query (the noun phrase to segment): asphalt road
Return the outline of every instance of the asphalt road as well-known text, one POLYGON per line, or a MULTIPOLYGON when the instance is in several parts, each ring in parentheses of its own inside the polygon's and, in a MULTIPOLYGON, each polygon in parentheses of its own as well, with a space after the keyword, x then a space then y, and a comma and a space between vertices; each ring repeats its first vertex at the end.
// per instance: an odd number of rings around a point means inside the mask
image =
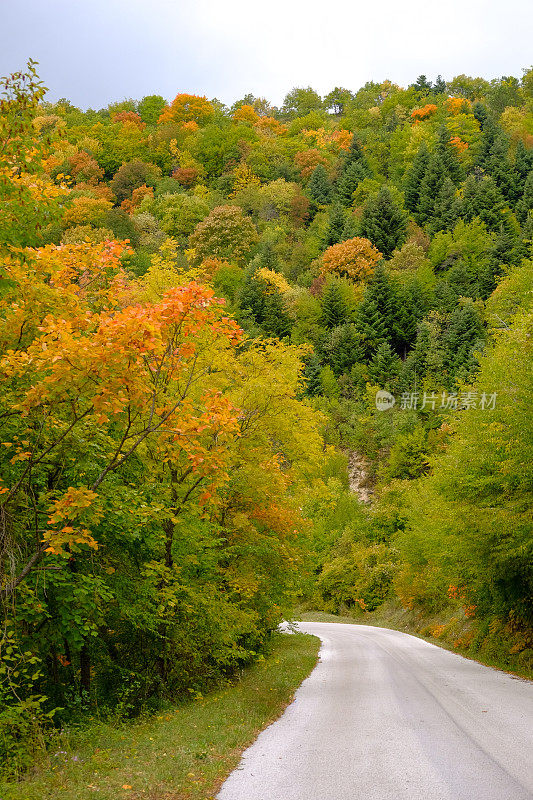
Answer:
POLYGON ((533 800, 533 682, 521 680, 463 658, 407 634, 375 627, 332 623, 301 623, 300 629, 322 639, 320 663, 298 690, 295 699, 280 719, 260 734, 218 793, 219 800, 533 800))

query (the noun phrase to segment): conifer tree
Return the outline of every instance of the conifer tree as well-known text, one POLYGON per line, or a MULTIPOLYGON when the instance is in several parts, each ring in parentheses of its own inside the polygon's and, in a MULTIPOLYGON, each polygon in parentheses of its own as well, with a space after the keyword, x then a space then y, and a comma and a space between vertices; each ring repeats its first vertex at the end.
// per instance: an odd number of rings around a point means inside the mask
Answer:
POLYGON ((391 348, 388 342, 382 342, 378 347, 371 360, 368 367, 369 374, 373 381, 383 388, 390 389, 396 383, 400 367, 400 363, 398 357, 391 348))
POLYGON ((263 312, 263 319, 261 325, 265 333, 280 338, 284 338, 290 335, 292 325, 286 310, 282 297, 278 291, 269 291, 265 297, 263 312))
POLYGON ((329 203, 331 195, 331 187, 325 167, 322 164, 318 164, 312 174, 307 187, 308 194, 318 205, 325 205, 329 203))
POLYGON ((457 195, 455 186, 449 177, 446 177, 441 187, 435 202, 434 207, 433 214, 427 226, 430 233, 434 234, 442 230, 451 230, 454 226, 461 214, 461 203, 457 195))
POLYGON ((350 161, 346 166, 336 185, 335 190, 336 197, 339 202, 346 207, 351 206, 353 199, 353 194, 359 184, 367 175, 367 171, 361 161, 350 161))
POLYGON ((305 362, 303 377, 305 382, 305 394, 312 397, 321 393, 322 384, 321 383, 321 376, 322 366, 319 358, 315 352, 305 362))
POLYGON ((519 197, 519 190, 517 193, 517 184, 519 184, 519 177, 516 173, 515 168, 509 158, 509 144, 507 138, 500 133, 496 137, 485 159, 483 164, 485 171, 491 175, 503 196, 509 202, 513 202, 519 197))
POLYGON ((321 321, 324 326, 330 329, 340 325, 346 321, 348 314, 348 310, 341 291, 338 281, 333 279, 328 282, 322 296, 322 306, 321 321))
POLYGON ((368 199, 364 206, 361 224, 361 234, 370 240, 385 257, 389 258, 395 249, 400 247, 405 242, 407 229, 407 216, 401 207, 393 200, 390 190, 384 186, 379 190, 378 194, 368 199))
POLYGON ((533 170, 531 170, 525 180, 523 193, 516 206, 516 214, 518 219, 522 226, 524 226, 528 218, 528 216, 533 209, 533 170))
POLYGON ((389 338, 386 323, 375 302, 368 293, 365 296, 357 309, 355 324, 360 336, 365 360, 370 360, 382 342, 388 342, 389 338))
POLYGON ((478 216, 486 225, 489 230, 499 232, 500 228, 502 212, 505 206, 505 201, 498 187, 491 176, 481 178, 471 173, 466 180, 463 186, 462 218, 469 222, 478 216))
POLYGON ((420 195, 420 186, 429 164, 429 152, 424 141, 420 147, 415 157, 411 168, 407 174, 404 188, 406 208, 413 213, 417 211, 420 195))
POLYGON ((364 357, 364 351, 361 344, 361 336, 354 324, 345 324, 334 327, 325 338, 322 347, 326 361, 331 367, 336 377, 350 372, 353 365, 361 361, 364 357))
POLYGON ((520 139, 517 144, 515 154, 515 161, 514 165, 515 171, 517 192, 521 195, 524 190, 526 180, 533 167, 533 149, 527 149, 522 139, 520 139))
POLYGON ((343 232, 346 221, 345 213, 343 207, 337 203, 331 207, 329 222, 323 242, 324 249, 340 242, 344 240, 343 232))
POLYGON ((439 128, 437 141, 436 150, 441 160, 449 178, 450 178, 456 186, 460 183, 463 177, 463 170, 454 149, 450 144, 450 135, 445 125, 443 125, 439 128))
POLYGON ((352 214, 349 214, 346 219, 342 232, 341 241, 345 241, 352 238, 357 237, 361 235, 360 226, 352 214))
POLYGON ((445 165, 439 152, 435 151, 430 157, 427 169, 420 184, 420 190, 418 207, 415 213, 415 217, 419 223, 423 225, 429 222, 434 214, 436 203, 443 185, 447 176, 447 171, 445 165))
POLYGON ((436 79, 432 89, 433 94, 444 94, 447 90, 446 83, 440 74, 439 74, 436 79))

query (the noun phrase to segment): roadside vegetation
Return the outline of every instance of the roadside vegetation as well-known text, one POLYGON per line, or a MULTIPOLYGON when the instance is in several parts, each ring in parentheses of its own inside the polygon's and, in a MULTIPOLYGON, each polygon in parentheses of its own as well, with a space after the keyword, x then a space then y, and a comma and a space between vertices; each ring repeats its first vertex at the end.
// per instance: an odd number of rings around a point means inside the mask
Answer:
POLYGON ((6 78, 0 88, 0 617, 0 773, 16 782, 44 758, 58 731, 78 742, 98 724, 155 725, 146 716, 225 686, 267 653, 277 626, 297 603, 330 613, 385 614, 390 607, 456 648, 527 668, 533 653, 532 386, 533 262, 533 70, 491 81, 462 74, 448 81, 421 76, 405 89, 389 80, 351 89, 336 87, 323 98, 309 86, 292 89, 280 108, 250 93, 230 106, 183 92, 168 101, 156 94, 83 111, 64 99, 51 104, 33 63, 6 78))
POLYGON ((316 665, 319 642, 315 637, 302 634, 280 635, 275 636, 266 655, 226 685, 204 696, 200 694, 179 704, 162 707, 157 714, 143 716, 134 722, 93 720, 83 727, 52 735, 54 740, 33 766, 28 776, 19 784, 0 785, 0 796, 5 800, 83 800, 96 796, 105 800, 212 800, 223 781, 238 763, 242 750, 253 742, 259 732, 278 717, 290 701, 296 689, 316 665))

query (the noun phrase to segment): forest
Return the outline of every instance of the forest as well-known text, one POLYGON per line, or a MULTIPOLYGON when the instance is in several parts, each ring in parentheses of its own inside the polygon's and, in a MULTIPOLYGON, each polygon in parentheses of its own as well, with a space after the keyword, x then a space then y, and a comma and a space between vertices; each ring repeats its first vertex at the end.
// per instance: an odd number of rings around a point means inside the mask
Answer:
POLYGON ((309 86, 292 89, 279 108, 250 93, 229 108, 215 99, 181 93, 169 102, 157 94, 82 111, 65 99, 50 103, 33 61, 2 80, 0 107, 0 761, 9 775, 25 772, 46 730, 107 713, 131 717, 165 700, 193 696, 229 678, 262 655, 275 628, 298 607, 367 616, 392 601, 408 612, 467 625, 456 645, 480 648, 488 635, 498 638, 521 665, 531 665, 533 653, 532 408, 533 246, 533 69, 492 81, 460 74, 448 82, 420 75, 411 86, 369 82, 356 91, 337 87, 323 98, 309 86))

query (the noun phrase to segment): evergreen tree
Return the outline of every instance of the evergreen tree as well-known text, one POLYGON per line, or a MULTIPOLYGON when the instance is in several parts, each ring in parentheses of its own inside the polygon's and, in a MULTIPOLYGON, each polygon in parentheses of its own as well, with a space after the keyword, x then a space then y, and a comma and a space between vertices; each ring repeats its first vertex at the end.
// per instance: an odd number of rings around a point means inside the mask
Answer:
POLYGON ((289 337, 292 325, 283 301, 283 299, 279 292, 275 291, 269 291, 266 295, 264 300, 263 317, 261 325, 266 334, 281 338, 289 337))
POLYGON ((315 169, 312 174, 307 187, 308 194, 318 205, 326 205, 329 203, 331 195, 331 187, 325 167, 320 163, 315 169))
POLYGON ((509 202, 513 202, 518 198, 517 187, 519 180, 514 167, 509 158, 509 144, 507 138, 500 133, 496 137, 485 159, 483 164, 485 171, 491 175, 503 196, 509 202))
POLYGON ((430 233, 434 234, 442 230, 451 230, 454 226, 461 214, 461 203, 457 195, 455 186, 448 176, 446 177, 441 187, 434 206, 433 215, 427 226, 430 233))
POLYGON ((400 369, 400 363, 398 357, 392 350, 388 342, 382 342, 378 347, 368 366, 368 371, 371 378, 376 383, 382 388, 389 389, 393 387, 397 380, 400 369))
POLYGON ((436 149, 436 151, 440 158, 449 178, 450 178, 456 186, 460 183, 463 177, 463 170, 454 149, 450 144, 450 135, 445 125, 443 125, 439 128, 436 149))
POLYGON ((363 356, 365 361, 369 361, 382 343, 389 342, 389 338, 386 323, 375 302, 367 292, 357 309, 355 324, 357 329, 361 337, 361 341, 363 356))
POLYGON ((518 219, 522 226, 524 226, 533 207, 533 170, 529 172, 524 184, 524 188, 522 196, 518 202, 516 208, 516 214, 518 219))
POLYGON ((533 168, 533 149, 527 149, 523 141, 520 139, 517 144, 515 155, 515 161, 514 165, 516 180, 516 188, 518 193, 522 195, 527 177, 533 168))
POLYGON ((439 74, 433 86, 432 90, 434 94, 445 94, 447 91, 446 83, 440 74, 439 74))
POLYGON ((255 279, 255 265, 247 270, 239 299, 239 305, 240 309, 248 312, 256 323, 261 324, 263 320, 265 299, 265 287, 263 283, 255 279))
POLYGON ((361 344, 361 337, 355 324, 343 324, 332 329, 325 338, 322 347, 326 361, 331 367, 336 377, 350 372, 353 365, 361 361, 364 356, 364 351, 361 344))
POLYGON ((321 393, 322 384, 321 383, 321 374, 322 366, 320 360, 314 352, 305 362, 303 377, 305 382, 305 394, 312 397, 321 393))
POLYGON ((429 164, 429 152, 424 141, 420 147, 415 157, 411 168, 407 174, 404 187, 405 201, 406 208, 413 213, 417 211, 420 195, 420 186, 429 164))
POLYGON ((472 370, 477 363, 473 355, 474 351, 482 345, 484 338, 483 326, 478 313, 473 304, 468 304, 455 309, 450 316, 448 323, 442 337, 442 341, 445 354, 444 365, 450 375, 459 376, 465 379, 471 375, 472 370))
POLYGON ((336 280, 330 280, 325 289, 322 296, 322 306, 321 321, 323 325, 329 329, 334 328, 346 322, 348 311, 346 304, 342 296, 341 288, 336 280))
POLYGON ((431 83, 424 74, 420 74, 417 79, 412 85, 412 89, 413 88, 422 95, 425 95, 431 92, 432 88, 432 84, 431 83))
POLYGON ((341 241, 345 241, 355 237, 360 236, 360 227, 353 214, 349 214, 346 219, 343 229, 341 237, 341 241))
POLYGON ((343 208, 340 204, 336 204, 331 207, 328 227, 327 227, 323 243, 324 248, 334 245, 344 240, 343 233, 346 221, 345 213, 343 208))
POLYGON ((346 166, 336 185, 335 189, 336 199, 346 207, 351 206, 353 199, 353 194, 359 184, 367 175, 367 171, 364 165, 361 161, 350 161, 346 166))
POLYGON ((500 228, 493 249, 493 260, 498 264, 507 264, 518 265, 527 255, 527 250, 524 245, 519 224, 515 216, 506 209, 501 215, 500 228))
POLYGON ((385 257, 389 258, 395 249, 400 247, 405 242, 407 230, 407 216, 401 207, 395 203, 388 187, 382 187, 376 195, 368 199, 364 206, 361 224, 361 234, 370 240, 385 257))
POLYGON ((479 123, 482 131, 485 126, 487 119, 489 119, 489 113, 486 107, 480 102, 478 101, 473 104, 472 109, 473 114, 475 118, 479 123))
POLYGON ((350 165, 355 163, 360 164, 364 172, 364 177, 371 177, 371 171, 360 144, 355 134, 354 134, 351 141, 350 147, 345 157, 344 170, 350 165))
POLYGON ((419 223, 423 225, 430 222, 435 212, 435 208, 442 188, 446 178, 448 177, 447 170, 439 152, 435 151, 430 157, 427 169, 420 184, 420 192, 418 206, 415 217, 419 223))
POLYGON ((505 206, 505 201, 498 187, 491 176, 480 178, 472 173, 466 180, 463 186, 462 218, 469 223, 477 216, 484 222, 489 230, 499 232, 501 223, 502 211, 505 206))

